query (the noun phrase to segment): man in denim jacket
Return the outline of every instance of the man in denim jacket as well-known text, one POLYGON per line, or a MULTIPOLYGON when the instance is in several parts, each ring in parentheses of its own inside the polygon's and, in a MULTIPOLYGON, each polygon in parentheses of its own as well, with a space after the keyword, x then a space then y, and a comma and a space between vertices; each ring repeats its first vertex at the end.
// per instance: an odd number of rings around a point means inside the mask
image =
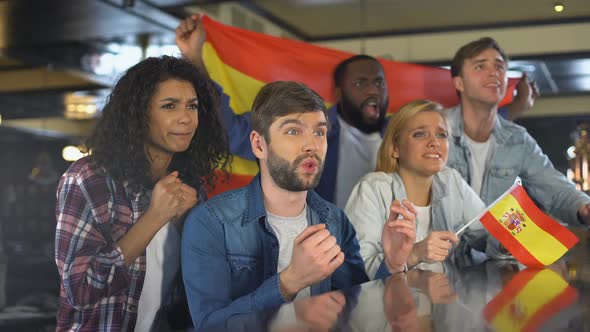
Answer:
MULTIPOLYGON (((351 286, 368 280, 360 254, 355 230, 342 210, 327 202, 312 190, 319 182, 326 154, 328 125, 325 106, 321 97, 300 82, 274 82, 261 89, 252 106, 252 129, 250 143, 260 166, 260 172, 247 187, 227 192, 211 199, 190 212, 185 223, 182 245, 182 270, 190 310, 195 328, 210 327, 223 322, 233 315, 271 308, 291 300, 351 286)), ((396 200, 392 203, 390 217, 383 230, 382 242, 385 259, 376 276, 381 277, 406 270, 405 263, 415 237, 415 209, 407 200, 402 203, 396 200)))
POLYGON ((449 115, 452 137, 450 141, 449 166, 455 168, 480 196, 487 206, 503 194, 515 181, 519 176, 527 191, 547 212, 564 221, 571 223, 581 222, 587 224, 590 220, 590 197, 576 189, 574 185, 561 173, 554 168, 551 162, 525 128, 497 116, 498 105, 506 93, 507 81, 506 71, 508 63, 507 56, 494 39, 487 37, 469 43, 460 48, 455 55, 451 65, 451 73, 455 87, 460 97, 460 105, 451 109, 449 115))

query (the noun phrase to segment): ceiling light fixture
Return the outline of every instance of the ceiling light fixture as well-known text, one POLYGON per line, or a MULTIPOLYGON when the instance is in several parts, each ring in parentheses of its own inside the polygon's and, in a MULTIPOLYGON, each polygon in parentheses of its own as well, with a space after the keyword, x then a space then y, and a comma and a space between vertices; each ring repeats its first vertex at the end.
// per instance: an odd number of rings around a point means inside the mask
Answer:
POLYGON ((565 7, 564 6, 562 3, 555 3, 553 9, 554 7, 554 11, 559 13, 563 11, 565 7))

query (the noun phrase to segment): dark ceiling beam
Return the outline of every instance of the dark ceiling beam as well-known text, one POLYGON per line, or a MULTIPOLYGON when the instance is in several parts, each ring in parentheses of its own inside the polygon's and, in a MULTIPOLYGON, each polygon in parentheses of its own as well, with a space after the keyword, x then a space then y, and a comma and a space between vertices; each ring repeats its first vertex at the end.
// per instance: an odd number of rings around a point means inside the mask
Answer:
MULTIPOLYGON (((419 29, 397 30, 387 30, 362 33, 364 38, 386 37, 395 36, 410 35, 432 33, 462 32, 471 30, 492 29, 496 29, 500 28, 505 29, 546 25, 555 25, 573 23, 585 23, 590 22, 590 16, 583 16, 574 18, 560 19, 530 20, 515 22, 500 22, 472 25, 461 25, 419 29)), ((359 38, 359 32, 355 33, 320 35, 310 36, 306 40, 310 42, 334 41, 359 38)))
POLYGON ((166 9, 166 10, 171 9, 176 9, 181 8, 198 5, 199 6, 212 5, 236 1, 234 0, 142 0, 145 2, 155 7, 166 9))
POLYGON ((154 25, 170 31, 174 31, 180 22, 178 18, 165 12, 158 8, 144 1, 134 0, 135 1, 123 0, 98 0, 100 1, 125 11, 154 25))
POLYGON ((178 21, 173 17, 142 2, 136 2, 132 9, 124 10, 122 1, 71 0, 35 1, 31 0, 7 0, 0 3, 0 48, 27 47, 33 46, 40 47, 61 42, 86 42, 90 40, 105 40, 144 33, 160 33, 173 31, 178 21))
POLYGON ((205 7, 208 6, 217 5, 228 2, 234 2, 234 0, 195 0, 191 1, 183 0, 143 0, 160 9, 181 19, 188 15, 187 8, 195 6, 201 6, 205 7))

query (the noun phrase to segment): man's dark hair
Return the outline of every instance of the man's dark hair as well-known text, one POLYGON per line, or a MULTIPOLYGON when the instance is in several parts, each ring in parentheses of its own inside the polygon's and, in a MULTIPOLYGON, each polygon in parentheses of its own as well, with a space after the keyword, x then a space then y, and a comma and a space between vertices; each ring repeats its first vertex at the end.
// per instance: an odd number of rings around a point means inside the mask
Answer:
POLYGON ((340 87, 346 71, 348 65, 354 62, 363 60, 367 60, 374 61, 381 66, 380 62, 375 58, 371 56, 362 54, 360 55, 356 55, 348 58, 339 63, 334 70, 333 77, 335 86, 340 87))
POLYGON ((151 188, 154 184, 151 175, 151 163, 145 147, 149 134, 149 111, 152 99, 160 83, 170 79, 174 79, 189 82, 193 86, 198 98, 198 127, 187 150, 174 155, 168 171, 177 170, 182 181, 196 189, 203 184, 213 187, 217 179, 215 169, 220 169, 227 177, 231 159, 228 150, 228 142, 225 132, 218 119, 218 101, 217 92, 206 74, 200 71, 188 61, 168 56, 148 58, 133 66, 119 79, 109 96, 95 130, 86 143, 86 147, 91 153, 90 157, 94 167, 103 167, 114 180, 128 183, 134 191, 142 187, 151 188))
POLYGON ((509 62, 508 61, 508 57, 504 51, 499 45, 496 40, 490 37, 484 37, 477 40, 471 42, 461 47, 455 54, 451 64, 451 76, 456 77, 461 75, 464 63, 467 59, 471 59, 477 56, 484 51, 488 49, 495 49, 501 56, 505 63, 509 62))
POLYGON ((263 135, 266 141, 270 143, 269 129, 276 118, 295 113, 302 113, 319 111, 323 112, 327 119, 327 111, 322 98, 314 91, 302 83, 286 81, 278 81, 266 85, 260 90, 255 99, 252 107, 251 114, 252 129, 263 135))

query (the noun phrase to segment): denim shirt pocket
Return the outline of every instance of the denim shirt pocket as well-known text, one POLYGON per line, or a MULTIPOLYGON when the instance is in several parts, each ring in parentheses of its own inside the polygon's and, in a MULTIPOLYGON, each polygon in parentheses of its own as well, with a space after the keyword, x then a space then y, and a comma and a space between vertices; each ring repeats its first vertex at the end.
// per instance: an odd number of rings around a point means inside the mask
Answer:
POLYGON ((489 183, 491 191, 500 194, 504 192, 513 185, 518 175, 518 171, 516 167, 490 167, 488 171, 491 179, 490 183, 489 183))
POLYGON ((496 178, 507 179, 511 179, 512 182, 515 179, 517 175, 517 171, 515 167, 490 167, 489 171, 490 175, 496 177, 496 178))
POLYGON ((231 270, 232 288, 232 294, 235 290, 240 292, 238 293, 246 294, 252 292, 260 285, 263 274, 263 262, 262 258, 250 256, 229 254, 227 257, 231 270))

